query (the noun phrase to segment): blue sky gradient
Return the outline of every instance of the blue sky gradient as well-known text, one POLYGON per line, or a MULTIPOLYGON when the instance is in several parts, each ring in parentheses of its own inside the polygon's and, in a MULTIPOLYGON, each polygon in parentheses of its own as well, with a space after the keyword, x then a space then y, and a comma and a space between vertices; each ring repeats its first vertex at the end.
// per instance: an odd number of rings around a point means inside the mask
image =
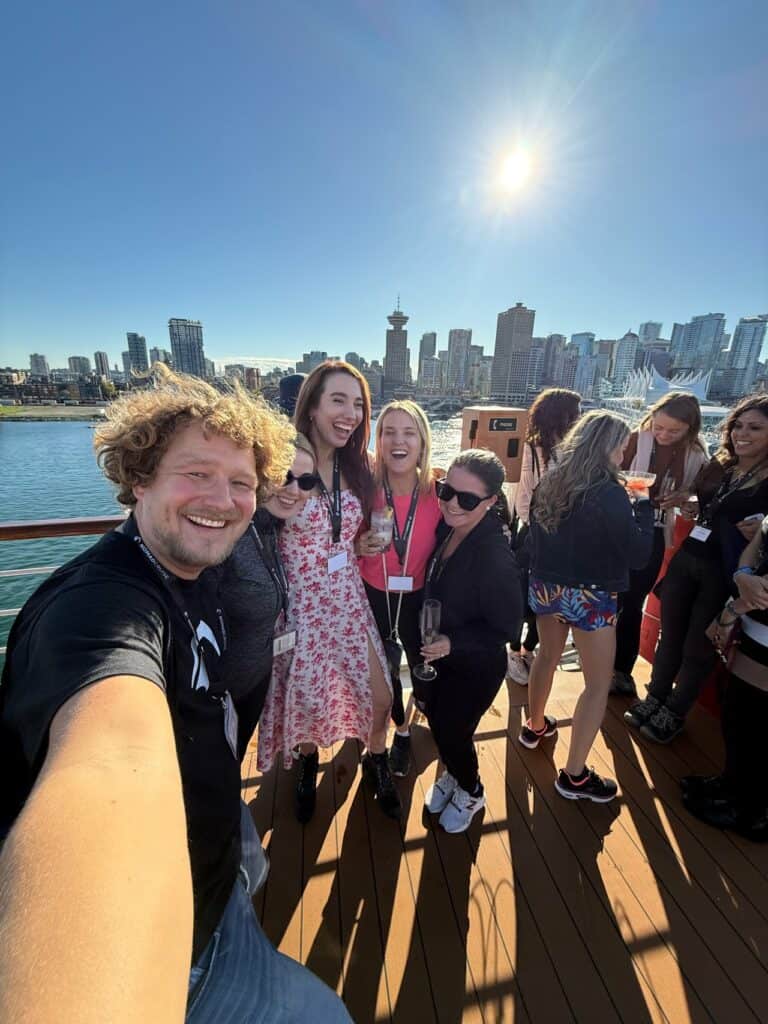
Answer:
POLYGON ((149 345, 168 347, 167 319, 178 316, 203 320, 207 355, 217 360, 245 356, 295 357, 309 348, 382 356, 386 318, 400 292, 414 351, 422 331, 437 330, 441 348, 451 327, 473 327, 475 340, 492 353, 497 312, 520 300, 537 310, 535 333, 590 331, 611 338, 649 318, 670 324, 710 310, 726 313, 731 331, 739 316, 768 311, 768 118, 768 5, 762 2, 580 0, 324 2, 148 4, 11 2, 5 16, 0 66, 5 116, 0 249, 0 365, 28 366, 29 352, 44 352, 53 366, 102 348, 118 361, 127 330, 145 334, 149 345), (491 187, 504 154, 521 143, 534 155, 533 179, 519 194, 506 198, 491 187))

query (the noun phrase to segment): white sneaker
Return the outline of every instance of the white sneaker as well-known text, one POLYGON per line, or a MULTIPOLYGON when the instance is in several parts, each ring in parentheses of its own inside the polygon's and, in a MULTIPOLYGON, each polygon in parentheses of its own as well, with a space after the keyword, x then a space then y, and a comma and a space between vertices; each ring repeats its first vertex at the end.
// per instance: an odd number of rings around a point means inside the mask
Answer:
POLYGON ((510 651, 508 654, 507 676, 518 685, 527 686, 529 681, 529 664, 525 656, 519 653, 510 651))
POLYGON ((425 801, 425 807, 429 813, 439 813, 447 806, 451 799, 452 795, 457 788, 458 784, 456 779, 445 770, 442 775, 431 785, 426 794, 425 801))
POLYGON ((465 831, 469 826, 475 814, 485 806, 485 796, 483 791, 475 797, 457 785, 447 805, 440 816, 439 823, 446 832, 453 834, 465 831))

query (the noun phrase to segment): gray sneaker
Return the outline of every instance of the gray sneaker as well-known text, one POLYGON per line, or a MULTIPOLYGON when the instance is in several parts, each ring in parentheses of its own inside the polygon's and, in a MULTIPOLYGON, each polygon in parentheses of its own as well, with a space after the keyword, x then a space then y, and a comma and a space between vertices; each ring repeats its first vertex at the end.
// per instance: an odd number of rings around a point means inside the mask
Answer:
POLYGON ((613 674, 613 678, 611 686, 609 690, 609 694, 614 695, 637 697, 637 691, 635 682, 631 674, 617 670, 613 674))
POLYGON ((640 729, 641 735, 656 742, 665 744, 671 742, 684 728, 684 718, 671 711, 663 704, 640 729))
POLYGON ((629 708, 624 714, 623 718, 626 723, 636 728, 642 727, 658 710, 662 706, 660 701, 649 694, 646 698, 638 701, 629 708))

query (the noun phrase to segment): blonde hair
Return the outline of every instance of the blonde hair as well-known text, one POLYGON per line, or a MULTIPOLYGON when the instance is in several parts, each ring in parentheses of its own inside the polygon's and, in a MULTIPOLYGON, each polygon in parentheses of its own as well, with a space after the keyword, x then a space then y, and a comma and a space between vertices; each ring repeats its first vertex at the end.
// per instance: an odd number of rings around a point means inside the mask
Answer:
POLYGON ((561 521, 569 516, 579 502, 583 503, 589 491, 607 481, 619 481, 619 469, 611 460, 611 454, 629 438, 630 429, 626 421, 614 414, 600 411, 592 411, 581 417, 571 429, 556 450, 556 462, 544 475, 534 493, 532 517, 548 533, 555 533, 561 521))
POLYGON ((261 497, 269 488, 282 483, 293 458, 295 430, 288 420, 260 399, 250 395, 236 382, 229 393, 222 393, 201 379, 173 372, 163 364, 155 363, 149 375, 147 388, 126 392, 107 408, 107 422, 95 429, 93 441, 98 462, 105 475, 118 488, 117 499, 123 506, 132 507, 136 504, 133 488, 151 482, 164 455, 177 431, 193 423, 200 423, 205 430, 228 438, 239 447, 253 449, 258 483, 257 497, 261 497))
POLYGON ((431 430, 425 413, 421 406, 408 399, 391 401, 383 407, 378 417, 375 430, 375 452, 374 479, 377 487, 382 487, 384 479, 384 466, 381 446, 384 420, 389 413, 399 411, 409 416, 415 425, 421 440, 421 451, 417 465, 420 493, 428 494, 433 484, 431 470, 431 430))

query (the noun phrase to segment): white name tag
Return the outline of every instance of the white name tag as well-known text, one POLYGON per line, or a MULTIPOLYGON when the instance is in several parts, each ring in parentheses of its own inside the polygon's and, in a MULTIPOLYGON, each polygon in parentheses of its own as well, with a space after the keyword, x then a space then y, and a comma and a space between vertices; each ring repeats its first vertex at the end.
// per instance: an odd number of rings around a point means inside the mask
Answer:
POLYGON ((388 576, 388 590, 395 592, 413 592, 413 577, 407 576, 388 576))
POLYGON ((273 656, 279 655, 293 649, 296 643, 296 631, 292 630, 284 633, 275 635, 273 642, 273 656))
POLYGON ((689 535, 693 539, 704 542, 708 540, 711 535, 712 531, 709 529, 700 525, 696 525, 691 531, 689 535))
POLYGON ((238 715, 231 696, 229 692, 226 692, 223 699, 224 717, 224 730, 226 739, 234 757, 237 758, 238 722, 238 715))
POLYGON ((348 559, 346 549, 328 559, 327 566, 328 575, 336 572, 347 565, 348 559))

